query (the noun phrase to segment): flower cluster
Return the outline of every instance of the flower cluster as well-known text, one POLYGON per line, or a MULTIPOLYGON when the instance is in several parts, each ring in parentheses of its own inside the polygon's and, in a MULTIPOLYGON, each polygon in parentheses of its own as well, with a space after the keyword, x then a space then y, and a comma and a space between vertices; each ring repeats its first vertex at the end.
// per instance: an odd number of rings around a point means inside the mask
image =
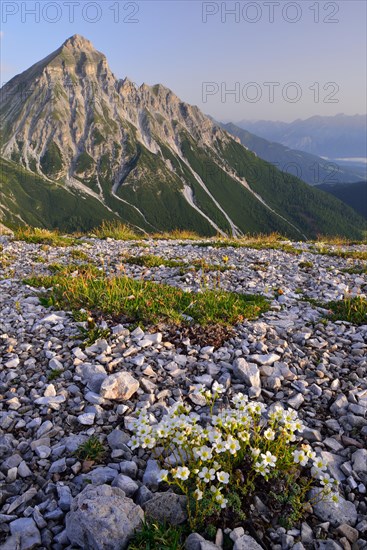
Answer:
MULTIPOLYGON (((302 443, 303 426, 296 412, 291 409, 286 410, 279 405, 267 407, 262 402, 250 401, 246 395, 239 393, 232 398, 231 406, 211 415, 205 422, 186 405, 176 405, 160 422, 152 424, 143 411, 133 424, 134 435, 129 443, 132 448, 154 449, 154 456, 159 459, 163 466, 158 480, 177 485, 186 494, 197 502, 203 499, 220 508, 224 508, 228 505, 229 484, 235 486, 239 484, 235 474, 242 470, 248 488, 260 477, 268 479, 309 466, 311 479, 321 485, 323 496, 330 496, 333 500, 337 500, 336 483, 326 472, 326 464, 314 454, 310 446, 302 443)), ((203 387, 197 389, 211 405, 226 390, 215 382, 211 391, 203 387)))

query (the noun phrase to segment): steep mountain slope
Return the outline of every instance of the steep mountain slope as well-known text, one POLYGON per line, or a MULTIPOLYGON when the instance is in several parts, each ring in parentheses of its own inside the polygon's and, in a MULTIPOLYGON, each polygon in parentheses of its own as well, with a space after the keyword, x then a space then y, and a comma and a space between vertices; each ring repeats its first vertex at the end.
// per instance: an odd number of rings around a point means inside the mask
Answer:
POLYGON ((318 186, 318 189, 320 189, 331 194, 351 207, 358 213, 367 219, 367 182, 356 182, 352 184, 340 184, 326 185, 326 184, 318 186))
POLYGON ((357 115, 351 116, 341 114, 333 116, 314 116, 304 120, 297 120, 289 123, 274 121, 249 121, 243 120, 236 125, 266 139, 280 143, 290 148, 304 151, 313 154, 334 159, 348 157, 365 157, 367 148, 366 126, 367 122, 366 115, 357 115))
MULTIPOLYGON (((97 224, 103 211, 107 217, 117 217, 145 232, 178 228, 192 229, 204 235, 278 231, 295 238, 312 237, 319 233, 331 234, 342 233, 355 237, 360 236, 363 221, 351 210, 343 212, 338 201, 311 189, 298 179, 282 174, 247 150, 196 107, 183 103, 173 92, 161 85, 138 87, 127 79, 118 81, 109 68, 105 56, 95 50, 90 42, 77 34, 69 39, 56 51, 7 83, 1 90, 0 117, 2 127, 1 156, 43 179, 32 187, 31 198, 44 205, 44 182, 48 182, 50 191, 63 189, 62 204, 70 195, 94 205, 92 210, 75 205, 77 215, 87 224, 95 214, 97 224)), ((4 196, 12 196, 12 203, 7 206, 24 220, 29 219, 22 212, 33 209, 32 204, 12 191, 11 179, 2 184, 4 196)), ((61 216, 50 212, 43 223, 57 225, 61 216)))
POLYGON ((361 177, 358 171, 339 166, 337 162, 330 162, 319 157, 302 151, 291 149, 279 143, 273 142, 257 136, 231 123, 221 125, 223 128, 231 134, 239 138, 242 144, 261 158, 273 164, 281 170, 295 175, 310 185, 318 185, 332 183, 353 183, 361 177))
POLYGON ((57 228, 63 231, 87 231, 98 225, 104 220, 117 220, 118 216, 109 211, 95 198, 59 184, 47 181, 37 174, 32 173, 13 162, 0 158, 0 218, 8 227, 25 224, 38 227, 57 228))

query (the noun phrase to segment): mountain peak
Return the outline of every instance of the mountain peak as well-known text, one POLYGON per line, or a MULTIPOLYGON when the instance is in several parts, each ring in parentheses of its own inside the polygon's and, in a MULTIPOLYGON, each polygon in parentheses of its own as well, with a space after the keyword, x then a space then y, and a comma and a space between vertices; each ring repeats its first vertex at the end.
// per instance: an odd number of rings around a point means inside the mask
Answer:
POLYGON ((62 47, 77 49, 82 50, 88 49, 89 50, 95 50, 95 49, 92 43, 87 39, 81 35, 77 34, 74 34, 65 41, 62 45, 62 47))

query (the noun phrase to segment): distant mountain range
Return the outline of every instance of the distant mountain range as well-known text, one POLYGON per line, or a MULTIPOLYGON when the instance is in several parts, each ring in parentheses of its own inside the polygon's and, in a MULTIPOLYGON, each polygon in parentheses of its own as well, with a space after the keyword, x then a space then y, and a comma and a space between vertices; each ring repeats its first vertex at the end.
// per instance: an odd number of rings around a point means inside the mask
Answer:
POLYGON ((316 116, 303 120, 297 120, 291 123, 268 121, 253 121, 243 120, 237 123, 239 127, 268 140, 279 143, 290 148, 307 152, 320 157, 325 157, 329 159, 350 158, 367 158, 367 120, 366 115, 357 115, 351 116, 340 114, 335 116, 316 116))
POLYGON ((340 234, 360 239, 366 224, 362 217, 335 198, 306 184, 294 176, 281 172, 242 145, 239 139, 232 136, 194 106, 184 103, 170 90, 161 85, 139 87, 127 79, 119 80, 113 75, 103 54, 97 51, 87 39, 75 34, 54 52, 11 80, 1 89, 0 106, 1 139, 0 220, 9 225, 28 224, 49 227, 58 227, 63 230, 90 229, 105 219, 120 220, 146 232, 176 229, 191 229, 203 235, 252 233, 278 231, 292 238, 311 238, 319 234, 340 234))
POLYGON ((332 162, 306 152, 292 149, 279 143, 269 141, 237 126, 231 123, 221 125, 223 128, 233 135, 239 138, 242 144, 261 158, 273 164, 280 170, 295 175, 310 185, 314 185, 346 183, 352 183, 359 180, 363 180, 365 176, 363 169, 354 169, 342 166, 337 162, 332 162))

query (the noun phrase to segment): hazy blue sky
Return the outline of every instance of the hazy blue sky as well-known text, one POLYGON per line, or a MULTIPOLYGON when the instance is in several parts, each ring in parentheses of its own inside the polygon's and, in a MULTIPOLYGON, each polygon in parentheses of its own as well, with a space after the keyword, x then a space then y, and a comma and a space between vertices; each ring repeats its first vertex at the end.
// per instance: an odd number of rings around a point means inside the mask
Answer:
POLYGON ((121 78, 127 76, 138 84, 162 82, 186 101, 198 105, 207 113, 221 120, 264 119, 289 121, 314 115, 354 114, 366 113, 366 2, 362 0, 322 1, 252 1, 202 2, 198 0, 176 1, 145 1, 105 0, 94 2, 86 0, 26 1, 2 0, 1 12, 1 83, 5 82, 54 50, 70 35, 77 33, 89 38, 97 49, 105 53, 115 75, 121 78), (274 99, 270 100, 272 83, 280 83, 273 87, 274 99), (236 90, 236 94, 226 95, 227 90, 236 90), (226 13, 229 9, 236 10, 235 14, 226 13), (208 93, 204 102, 203 91, 208 93))

